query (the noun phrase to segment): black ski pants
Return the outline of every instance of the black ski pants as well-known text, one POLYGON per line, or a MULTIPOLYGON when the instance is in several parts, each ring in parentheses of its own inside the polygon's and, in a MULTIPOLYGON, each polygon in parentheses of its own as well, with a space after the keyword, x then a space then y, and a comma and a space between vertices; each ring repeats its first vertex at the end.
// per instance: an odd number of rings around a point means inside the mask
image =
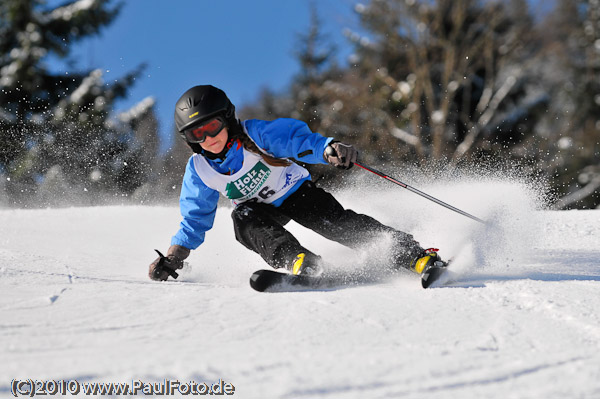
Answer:
POLYGON ((409 267, 410 261, 423 251, 411 235, 394 229, 382 224, 373 218, 344 208, 331 194, 318 187, 311 181, 307 181, 278 207, 253 201, 244 202, 236 206, 232 214, 236 239, 246 247, 260 255, 273 268, 289 267, 296 255, 303 252, 311 253, 284 227, 291 219, 328 239, 354 249, 360 248, 364 244, 385 234, 391 234, 396 244, 390 256, 390 267, 409 267))

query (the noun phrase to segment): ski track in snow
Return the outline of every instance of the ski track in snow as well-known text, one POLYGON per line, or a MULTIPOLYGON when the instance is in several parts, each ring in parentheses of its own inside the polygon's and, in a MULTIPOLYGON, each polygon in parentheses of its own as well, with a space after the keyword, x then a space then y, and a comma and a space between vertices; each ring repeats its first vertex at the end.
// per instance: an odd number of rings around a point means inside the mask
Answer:
MULTIPOLYGON (((536 196, 518 183, 467 182, 450 186, 433 184, 424 191, 477 216, 494 222, 495 227, 484 226, 406 192, 377 184, 337 195, 344 205, 415 235, 422 245, 440 247, 443 258, 452 258, 452 282, 448 287, 422 290, 417 276, 403 271, 376 284, 317 291, 268 294, 253 292, 247 282, 252 272, 265 266, 260 258, 235 242, 229 208, 221 208, 205 244, 192 253, 178 281, 159 283, 147 279, 147 266, 155 257, 153 249, 165 250, 180 221, 177 207, 124 206, 30 210, 0 210, 0 397, 9 397, 12 378, 61 379, 108 382, 160 381, 166 378, 209 383, 222 379, 236 386, 234 398, 599 398, 600 388, 600 211, 536 211, 536 196)), ((291 222, 289 227, 306 246, 323 255, 334 269, 380 270, 385 263, 386 239, 366 244, 362 251, 353 251, 325 240, 291 222)))

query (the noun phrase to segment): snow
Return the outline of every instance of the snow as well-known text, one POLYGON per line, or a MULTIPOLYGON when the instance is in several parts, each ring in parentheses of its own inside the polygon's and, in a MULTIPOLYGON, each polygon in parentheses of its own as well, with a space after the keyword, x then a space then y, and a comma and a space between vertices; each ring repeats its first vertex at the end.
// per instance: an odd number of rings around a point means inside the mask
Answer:
POLYGON ((44 15, 39 16, 40 23, 47 24, 56 20, 61 20, 69 21, 73 16, 82 11, 90 9, 95 6, 98 2, 95 0, 79 0, 67 5, 56 8, 49 13, 44 15))
MULTIPOLYGON (((219 208, 214 229, 208 233, 206 244, 193 252, 178 281, 154 282, 147 278, 147 266, 155 257, 154 248, 165 251, 180 219, 177 206, 117 206, 29 210, 0 209, 0 397, 10 397, 11 379, 43 379, 112 382, 179 380, 212 383, 220 379, 235 385, 235 398, 592 398, 600 396, 600 211, 548 211, 539 209, 540 197, 519 182, 481 180, 414 186, 474 215, 493 222, 493 226, 482 225, 401 189, 377 183, 337 194, 344 205, 414 234, 423 245, 440 247, 443 258, 453 258, 453 283, 448 287, 422 290, 418 277, 405 271, 376 284, 320 291, 261 294, 250 289, 247 279, 254 270, 264 267, 261 259, 235 242, 229 208, 219 208)), ((323 255, 333 268, 365 267, 374 271, 383 267, 386 241, 371 243, 358 253, 327 241, 291 223, 290 228, 304 244, 323 255)))

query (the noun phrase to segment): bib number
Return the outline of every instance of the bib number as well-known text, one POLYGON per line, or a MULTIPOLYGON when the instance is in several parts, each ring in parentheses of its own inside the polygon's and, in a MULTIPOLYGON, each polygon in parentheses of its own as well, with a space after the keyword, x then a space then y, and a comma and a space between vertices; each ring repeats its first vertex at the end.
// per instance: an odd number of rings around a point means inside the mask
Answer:
POLYGON ((261 199, 265 200, 274 194, 275 194, 275 191, 270 189, 268 186, 264 186, 266 187, 262 188, 258 194, 258 195, 261 199))

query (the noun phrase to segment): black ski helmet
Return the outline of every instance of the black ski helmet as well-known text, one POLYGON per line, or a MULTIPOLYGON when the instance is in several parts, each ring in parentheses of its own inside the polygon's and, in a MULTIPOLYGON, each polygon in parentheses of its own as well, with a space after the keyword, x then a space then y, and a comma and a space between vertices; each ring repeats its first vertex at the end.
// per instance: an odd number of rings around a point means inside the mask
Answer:
POLYGON ((210 85, 199 85, 191 88, 184 93, 176 103, 174 116, 176 128, 185 140, 184 130, 213 117, 219 115, 223 115, 228 123, 235 122, 235 108, 227 96, 222 90, 210 85))

